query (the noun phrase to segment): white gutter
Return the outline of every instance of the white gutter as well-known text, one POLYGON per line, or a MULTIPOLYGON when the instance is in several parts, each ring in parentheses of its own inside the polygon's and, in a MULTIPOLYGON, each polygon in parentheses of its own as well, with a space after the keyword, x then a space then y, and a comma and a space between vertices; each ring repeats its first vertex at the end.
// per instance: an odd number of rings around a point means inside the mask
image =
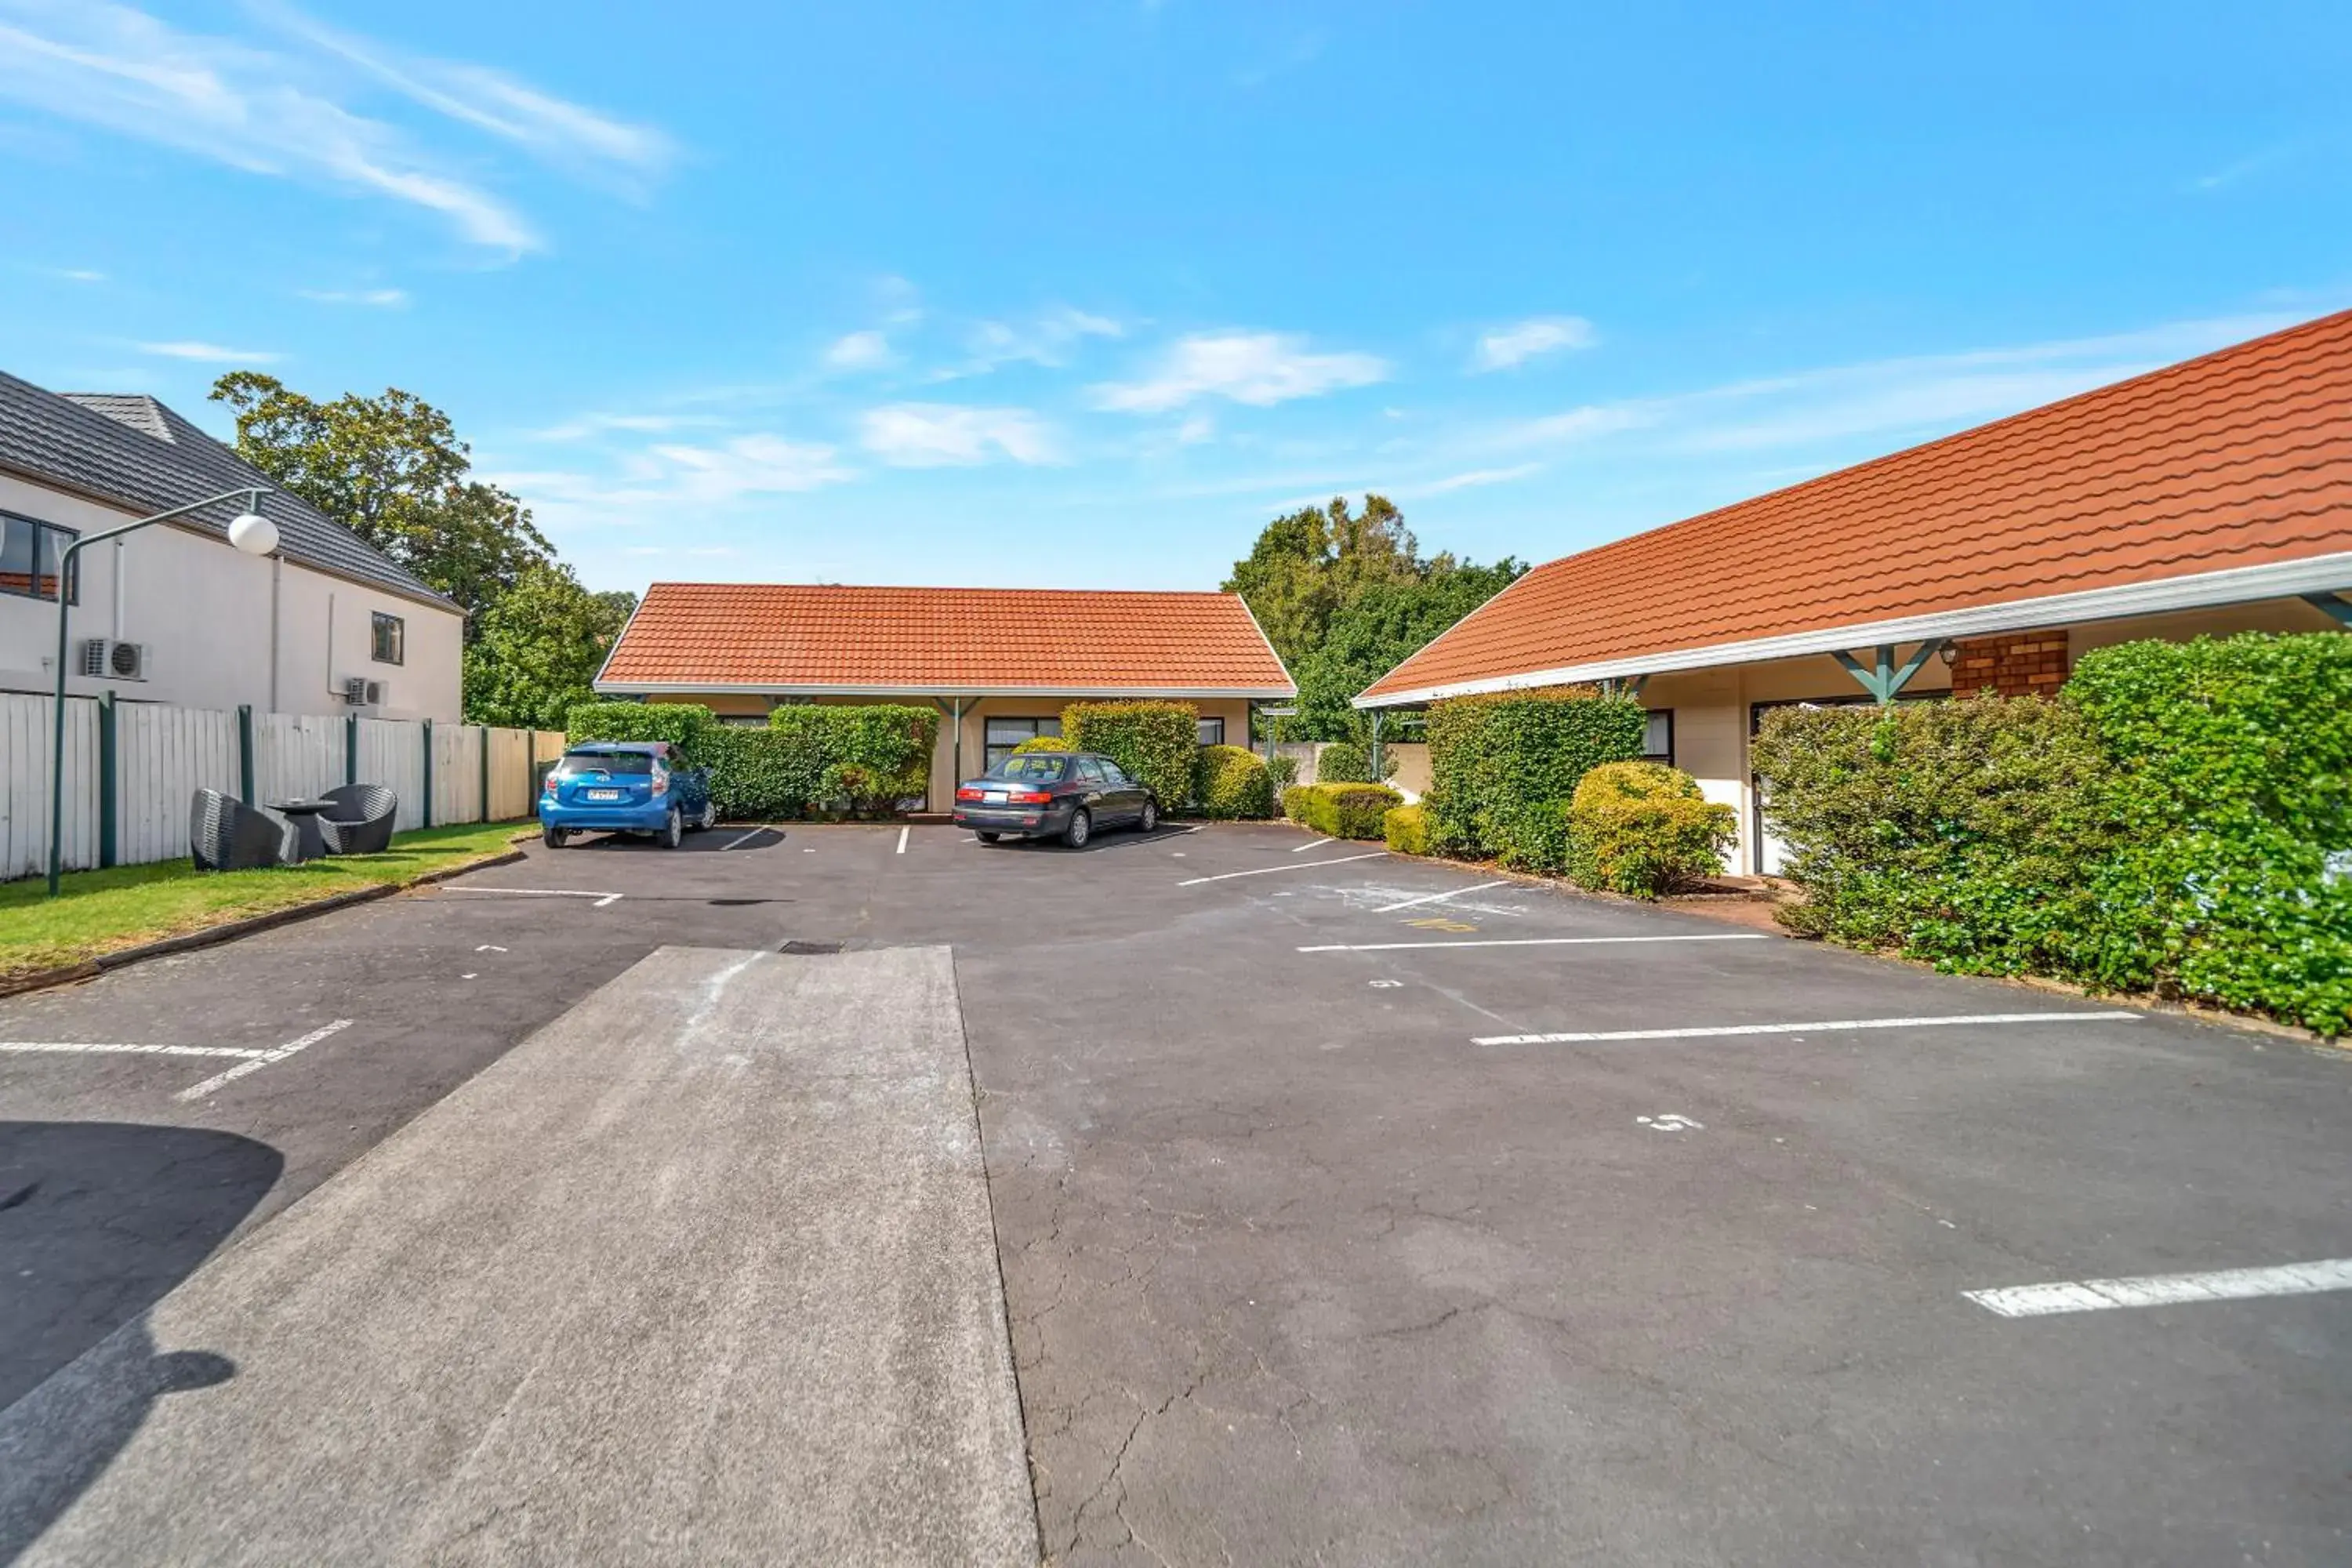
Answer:
POLYGON ((1885 644, 1979 636, 2088 621, 2117 619, 2338 590, 2352 583, 2352 551, 2326 555, 1856 625, 1458 681, 1352 700, 1357 710, 1415 706, 1447 698, 1825 654, 1885 644))

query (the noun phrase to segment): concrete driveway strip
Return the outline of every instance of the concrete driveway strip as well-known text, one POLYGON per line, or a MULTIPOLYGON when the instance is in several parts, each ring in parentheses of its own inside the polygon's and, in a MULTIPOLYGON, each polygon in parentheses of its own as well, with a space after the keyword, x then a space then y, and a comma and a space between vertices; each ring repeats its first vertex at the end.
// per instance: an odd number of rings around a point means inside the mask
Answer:
POLYGON ((953 969, 943 947, 815 956, 663 947, 607 984, 0 1415, 0 1560, 21 1549, 26 1563, 1035 1563, 1037 1541, 953 969))

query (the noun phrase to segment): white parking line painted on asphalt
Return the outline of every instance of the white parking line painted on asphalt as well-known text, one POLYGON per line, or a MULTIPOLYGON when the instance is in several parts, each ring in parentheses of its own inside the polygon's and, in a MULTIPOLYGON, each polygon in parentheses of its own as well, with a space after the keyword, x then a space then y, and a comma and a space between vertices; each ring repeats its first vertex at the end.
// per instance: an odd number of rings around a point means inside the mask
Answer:
POLYGON ((1378 952, 1408 950, 1618 944, 1778 940, 1765 933, 1727 933, 1717 934, 1569 938, 1438 940, 1354 944, 1325 944, 1300 946, 1295 950, 1303 953, 1336 952, 1378 952))
POLYGON ((902 826, 898 837, 894 853, 903 855, 907 849, 911 826, 902 826))
POLYGON ((2337 1258, 2277 1266, 2194 1273, 2057 1282, 1963 1292, 1965 1298, 2003 1317, 2021 1317, 2200 1302, 2310 1294, 2352 1289, 2352 1258, 2337 1258))
POLYGON ((175 1057, 257 1058, 268 1054, 266 1050, 232 1047, 122 1043, 38 1042, 0 1042, 0 1053, 37 1054, 151 1055, 175 1057))
POLYGON ((583 898, 594 900, 591 908, 604 908, 622 899, 622 893, 589 890, 520 889, 515 888, 445 885, 441 890, 451 893, 471 893, 491 895, 561 897, 583 898))
POLYGON ((1292 865, 1282 865, 1220 874, 1184 880, 1176 885, 1186 887, 1214 881, 1289 871, 1315 868, 1385 857, 1387 852, 1383 850, 1312 862, 1302 862, 1292 865))
POLYGON ((2075 1013, 2028 1013, 1907 1017, 1611 1031, 1565 1032, 1479 1037, 1471 1042, 1481 1046, 1549 1044, 1797 1034, 1918 1027, 2020 1024, 2081 1023, 2097 1021, 2135 1021, 2141 1016, 2126 1010, 2075 1013))
POLYGON ((769 831, 767 827, 763 826, 752 829, 741 835, 722 847, 721 852, 732 850, 769 831))
POLYGON ((285 1059, 349 1026, 354 1021, 345 1018, 333 1021, 279 1047, 252 1054, 250 1058, 179 1093, 175 1098, 184 1102, 202 1100, 225 1086, 261 1068, 285 1059))
POLYGON ((1468 887, 1412 898, 1378 908, 1369 912, 1379 914, 1443 900, 1508 884, 1506 880, 1499 879, 1468 887))
POLYGON ((1328 838, 1320 838, 1300 845, 1292 849, 1289 853, 1296 854, 1318 847, 1335 841, 1328 838))

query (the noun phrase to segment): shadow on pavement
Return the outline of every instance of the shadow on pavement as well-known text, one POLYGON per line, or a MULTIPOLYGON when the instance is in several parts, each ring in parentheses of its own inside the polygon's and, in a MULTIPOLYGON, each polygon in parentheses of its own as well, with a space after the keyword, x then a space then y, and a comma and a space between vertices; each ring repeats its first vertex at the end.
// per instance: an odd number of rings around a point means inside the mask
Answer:
POLYGON ((665 849, 649 837, 625 833, 598 833, 589 830, 593 836, 575 838, 559 853, 567 855, 584 850, 677 854, 747 853, 781 845, 787 837, 783 830, 773 827, 719 826, 706 830, 690 831, 683 837, 677 850, 665 849))
POLYGON ((225 1383, 236 1370, 223 1357, 194 1350, 157 1354, 144 1314, 214 1252, 270 1191, 285 1163, 278 1151, 247 1138, 204 1129, 118 1123, 0 1121, 0 1254, 7 1275, 0 1289, 0 1563, 18 1556, 110 1462, 163 1394, 225 1383), (69 1376, 49 1380, 79 1359, 69 1376))

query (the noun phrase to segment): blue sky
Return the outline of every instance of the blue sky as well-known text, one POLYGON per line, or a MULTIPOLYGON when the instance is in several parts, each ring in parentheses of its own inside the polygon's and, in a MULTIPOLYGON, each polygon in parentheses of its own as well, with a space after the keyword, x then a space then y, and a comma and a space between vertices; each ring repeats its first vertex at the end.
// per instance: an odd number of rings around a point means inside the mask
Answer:
POLYGON ((704 7, 520 3, 110 5, 96 0, 0 1, 0 366, 56 389, 150 390, 219 430, 203 391, 222 369, 253 364, 317 395, 398 385, 441 404, 595 587, 678 578, 1163 587, 1213 586, 1268 517, 1306 501, 1378 488, 1398 500, 1427 548, 1543 560, 2352 303, 2346 202, 2352 162, 2352 8, 2338 5, 1463 5, 1194 0, 704 7))

